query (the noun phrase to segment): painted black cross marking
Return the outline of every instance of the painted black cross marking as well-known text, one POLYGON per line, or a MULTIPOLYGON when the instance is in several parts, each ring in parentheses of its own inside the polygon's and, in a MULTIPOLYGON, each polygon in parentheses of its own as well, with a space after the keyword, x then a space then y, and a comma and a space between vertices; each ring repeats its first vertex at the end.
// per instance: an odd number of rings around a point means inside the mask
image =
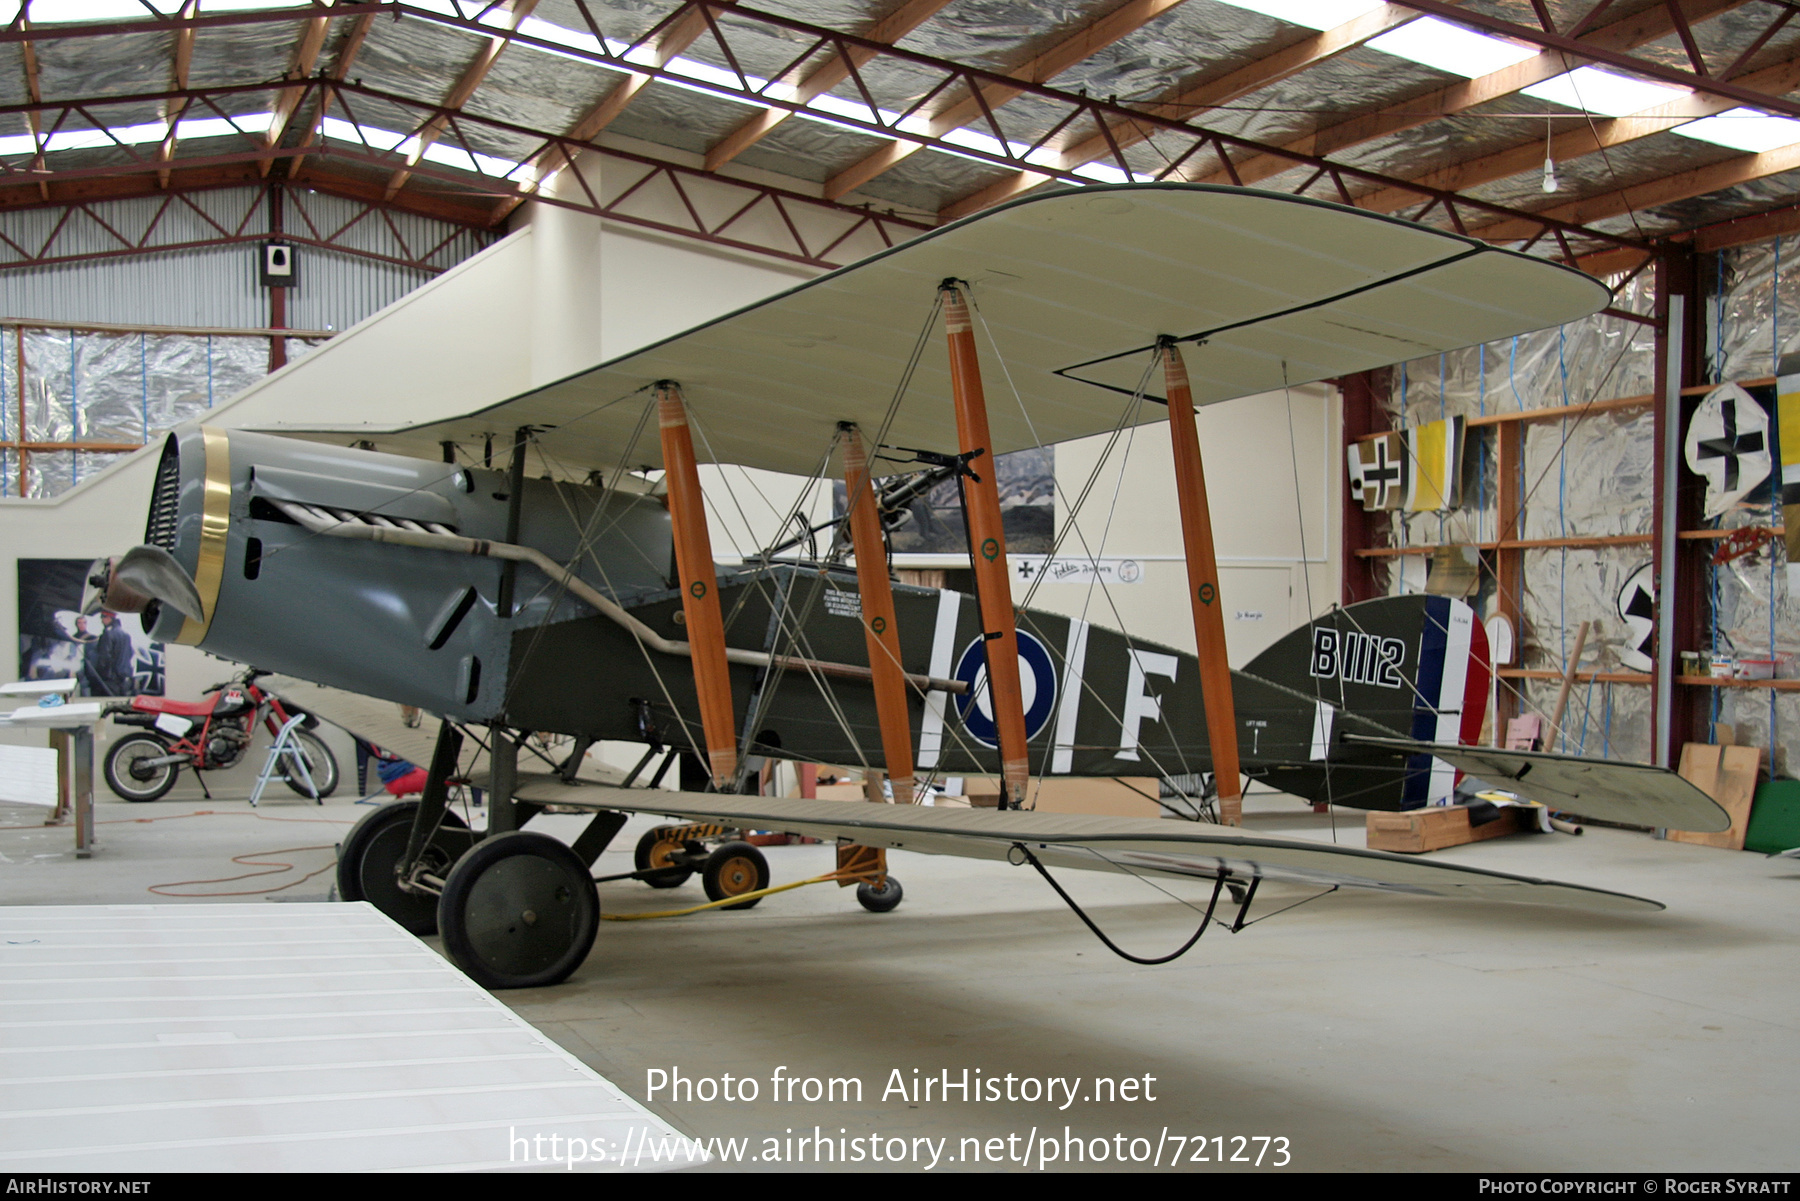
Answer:
POLYGON ((1697 459, 1723 459, 1725 472, 1722 491, 1729 492, 1736 490, 1739 484, 1740 456, 1767 452, 1766 430, 1758 429, 1742 435, 1737 433, 1736 416, 1738 404, 1727 403, 1720 406, 1723 431, 1722 437, 1700 440, 1697 445, 1697 459))
POLYGON ((1403 463, 1389 461, 1388 456, 1389 439, 1385 437, 1376 442, 1376 463, 1372 466, 1364 465, 1363 474, 1365 496, 1371 487, 1378 488, 1375 508, 1386 508, 1389 487, 1399 488, 1403 472, 1403 463))

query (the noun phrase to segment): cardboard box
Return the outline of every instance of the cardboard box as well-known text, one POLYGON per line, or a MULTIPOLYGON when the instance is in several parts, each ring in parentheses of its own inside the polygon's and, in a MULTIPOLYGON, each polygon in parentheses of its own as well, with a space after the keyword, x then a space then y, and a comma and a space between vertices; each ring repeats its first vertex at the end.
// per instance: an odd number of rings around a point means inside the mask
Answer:
POLYGON ((1460 805, 1434 806, 1399 812, 1369 812, 1366 819, 1367 845, 1369 849, 1405 853, 1423 853, 1447 847, 1482 841, 1519 831, 1518 809, 1510 806, 1501 808, 1497 818, 1478 826, 1471 826, 1469 807, 1460 805))

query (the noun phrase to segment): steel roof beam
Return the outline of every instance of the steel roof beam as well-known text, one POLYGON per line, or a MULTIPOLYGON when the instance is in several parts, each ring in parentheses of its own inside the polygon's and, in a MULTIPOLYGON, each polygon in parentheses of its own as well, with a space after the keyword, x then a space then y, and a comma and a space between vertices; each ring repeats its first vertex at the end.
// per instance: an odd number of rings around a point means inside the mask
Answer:
MULTIPOLYGON (((934 94, 958 85, 977 95, 993 85, 1016 94, 1028 94, 1066 106, 1070 113, 1060 127, 1078 124, 1105 128, 1121 122, 1136 122, 1154 132, 1178 134, 1190 143, 1158 177, 1167 178, 1188 159, 1205 152, 1225 158, 1231 150, 1273 154, 1293 166, 1314 168, 1314 178, 1295 191, 1303 193, 1319 176, 1329 176, 1342 196, 1349 180, 1361 185, 1396 186, 1415 191, 1420 201, 1444 205, 1453 226, 1463 220, 1460 211, 1539 223, 1540 219, 1509 207, 1416 185, 1397 178, 1214 130, 1189 120, 1170 117, 922 54, 738 5, 728 9, 735 18, 815 38, 838 46, 870 49, 876 56, 930 69, 944 76, 934 94)), ((946 141, 943 137, 906 129, 908 113, 888 122, 875 115, 866 120, 833 114, 830 121, 890 139, 915 142, 964 157, 1017 169, 1035 170, 1079 184, 1094 182, 1070 170, 1041 167, 1029 158, 1039 147, 1017 152, 1003 142, 998 152, 946 141)), ((670 79, 685 87, 761 105, 805 113, 807 106, 770 90, 762 91, 689 77, 665 67, 620 62, 616 55, 577 50, 515 31, 507 36, 604 66, 670 79)), ((1633 239, 1552 219, 1541 219, 1541 229, 1532 241, 1555 232, 1617 245, 1639 245, 1633 239)), ((432 23, 458 27, 474 27, 474 23, 432 11, 406 8, 406 13, 432 23)), ((721 0, 689 0, 683 9, 727 10, 721 0)), ((586 145, 564 136, 547 140, 580 148, 586 145)), ((411 98, 386 96, 399 104, 418 105, 411 98)), ((497 127, 518 129, 501 122, 487 122, 497 127)))
MULTIPOLYGON (((1386 136, 1419 127, 1561 75, 1580 65, 1563 52, 1546 50, 1520 63, 1328 126, 1284 144, 1289 148, 1328 155, 1386 136)), ((1628 50, 1668 36, 1674 26, 1667 10, 1658 6, 1585 34, 1581 44, 1592 49, 1628 50)), ((1253 183, 1290 169, 1287 163, 1272 157, 1252 157, 1234 165, 1243 181, 1253 183)), ((1695 20, 1710 18, 1742 7, 1748 0, 1689 0, 1689 16, 1695 20)))
MULTIPOLYGON (((703 12, 685 2, 641 37, 626 53, 640 45, 653 44, 654 64, 660 68, 684 51, 708 30, 709 22, 703 12)), ((589 109, 568 131, 567 137, 578 142, 590 142, 623 113, 637 95, 652 80, 650 75, 631 70, 621 59, 617 65, 629 72, 589 109)), ((530 186, 525 194, 505 199, 495 209, 492 219, 497 225, 535 190, 537 181, 560 167, 541 154, 530 160, 530 186)), ((585 0, 576 0, 577 6, 602 46, 605 42, 585 0)))
MULTIPOLYGON (((716 171, 767 135, 792 114, 784 109, 766 109, 741 124, 707 151, 704 164, 707 170, 716 171)), ((863 48, 851 48, 841 54, 835 54, 794 83, 794 97, 803 102, 809 102, 850 78, 852 65, 859 67, 874 59, 874 52, 863 48)), ((866 36, 874 42, 896 43, 946 6, 951 0, 910 0, 869 29, 866 36)))
MULTIPOLYGON (((297 42, 285 78, 290 81, 304 80, 313 74, 330 26, 330 16, 311 17, 297 42)), ((279 93, 273 109, 273 117, 265 138, 265 147, 279 146, 286 137, 291 123, 306 92, 304 87, 287 87, 279 93)), ((265 160, 261 168, 265 174, 274 160, 265 160)), ((361 24, 365 35, 368 18, 364 17, 361 24)), ((362 37, 355 37, 359 46, 362 37)))
POLYGON ((164 33, 220 27, 306 21, 322 13, 329 13, 332 17, 371 15, 387 12, 398 16, 401 6, 394 3, 351 0, 333 6, 326 0, 313 0, 309 7, 151 17, 118 21, 26 25, 18 20, 0 29, 0 45, 16 42, 49 42, 140 33, 164 33))
MULTIPOLYGON (((1617 118, 1591 118, 1572 130, 1556 136, 1549 143, 1549 158, 1559 164, 1635 141, 1735 107, 1734 102, 1720 97, 1690 94, 1655 107, 1617 118)), ((1542 168, 1546 143, 1535 138, 1499 152, 1463 161, 1413 178, 1417 182, 1452 190, 1463 190, 1542 168)), ((1800 88, 1800 58, 1794 58, 1743 77, 1744 84, 1777 94, 1800 88)), ((1413 200, 1400 190, 1385 189, 1357 197, 1357 206, 1383 212, 1399 211, 1413 200)))
MULTIPOLYGON (((175 31, 173 42, 172 85, 176 91, 187 90, 196 30, 192 25, 184 25, 175 31)), ((173 156, 179 122, 187 107, 187 100, 177 101, 172 109, 165 109, 164 115, 168 123, 168 131, 157 151, 157 159, 166 164, 173 156)), ((186 16, 198 11, 198 0, 184 0, 178 15, 186 16)), ((166 169, 158 172, 159 186, 167 186, 169 176, 166 169)))
MULTIPOLYGON (((34 104, 42 101, 39 66, 34 41, 26 40, 20 43, 22 64, 29 98, 34 104)), ((34 170, 45 171, 43 134, 38 112, 28 113, 28 126, 36 149, 33 159, 34 170)), ((17 27, 22 30, 31 28, 25 18, 27 10, 22 6, 16 22, 17 27)), ((39 187, 42 199, 48 200, 49 192, 47 183, 40 183, 39 187)))
MULTIPOLYGON (((1554 206, 1542 213, 1558 220, 1583 222, 1609 219, 1703 195, 1786 172, 1800 170, 1800 143, 1765 152, 1745 154, 1700 167, 1554 206)), ((1508 239, 1518 236, 1529 222, 1521 219, 1512 219, 1473 229, 1475 236, 1508 239)))
MULTIPOLYGON (((1648 78, 1733 100, 1738 104, 1800 118, 1800 101, 1764 93, 1712 75, 1683 69, 1597 45, 1545 29, 1534 28, 1440 0, 1396 0, 1406 7, 1484 32, 1514 39, 1583 60, 1600 63, 1648 78)), ((1678 28, 1672 17, 1671 28, 1678 28)), ((1668 6, 1678 0, 1666 0, 1668 6)))
MULTIPOLYGON (((468 101, 509 43, 503 36, 492 36, 465 69, 442 102, 446 109, 459 110, 468 101)), ((411 157, 416 161, 439 138, 449 121, 448 117, 434 116, 426 121, 413 135, 417 143, 411 157)), ((511 0, 511 27, 516 28, 536 7, 538 0, 511 0)), ((403 169, 394 173, 386 186, 386 198, 390 199, 404 186, 411 175, 411 170, 403 169)))
MULTIPOLYGON (((64 235, 71 232, 66 221, 58 222, 50 236, 33 249, 0 231, 0 245, 11 250, 16 257, 0 259, 0 272, 211 247, 260 243, 267 235, 247 228, 259 211, 266 192, 253 177, 238 182, 187 188, 176 182, 167 189, 143 194, 159 196, 164 204, 140 237, 132 239, 117 231, 89 202, 77 201, 55 206, 71 213, 82 212, 117 244, 102 250, 64 250, 64 235), (153 241, 153 236, 163 214, 179 201, 217 231, 213 236, 175 241, 153 241), (222 225, 185 197, 193 192, 214 192, 233 187, 247 189, 242 217, 231 227, 222 225)), ((423 253, 410 258, 385 254, 343 240, 343 234, 383 207, 378 201, 361 199, 362 209, 332 230, 311 229, 307 232, 287 233, 288 241, 435 275, 448 268, 431 260, 457 235, 484 236, 487 231, 466 223, 423 253)), ((313 225, 301 202, 295 205, 309 227, 313 225)), ((84 233, 76 241, 91 240, 84 233)), ((290 202, 299 200, 290 192, 290 202)))
MULTIPOLYGON (((360 16, 341 46, 332 65, 324 74, 324 79, 335 82, 345 79, 365 43, 375 17, 373 13, 360 16)), ((319 126, 323 116, 324 102, 330 93, 320 90, 320 107, 299 144, 303 151, 320 138, 319 126)), ((297 175, 303 164, 305 155, 301 154, 290 161, 288 169, 291 175, 297 175)), ((295 113, 312 89, 308 87, 300 89, 300 99, 293 101, 295 113)), ((277 146, 280 142, 271 142, 270 147, 277 146)))
MULTIPOLYGON (((1191 85, 1176 85, 1150 106, 1152 111, 1183 117, 1204 108, 1227 104, 1338 55, 1415 16, 1401 5, 1389 4, 1267 56, 1220 77, 1191 85)), ((1061 165, 1069 169, 1110 156, 1145 139, 1149 134, 1135 122, 1118 122, 1061 152, 1061 165)), ((954 220, 1006 200, 1045 183, 1049 177, 1036 171, 1023 171, 943 208, 940 220, 954 220)))
MULTIPOLYGON (((1180 4, 1183 0, 1129 0, 1126 4, 1090 23, 1006 74, 1013 79, 1037 83, 1046 82, 1102 49, 1135 32, 1180 4)), ((928 128, 934 138, 986 119, 995 136, 1005 140, 992 117, 992 111, 1024 93, 1019 90, 993 85, 972 89, 929 117, 928 128)), ((832 200, 848 194, 924 147, 920 142, 892 142, 832 176, 825 184, 824 194, 832 200)), ((854 69, 845 73, 854 78, 854 69)))
MULTIPOLYGON (((542 139, 548 148, 570 153, 570 170, 581 186, 577 195, 563 197, 538 196, 539 201, 629 224, 821 268, 839 267, 854 257, 841 252, 852 236, 868 230, 885 245, 894 245, 932 227, 931 223, 822 200, 816 197, 609 148, 589 147, 527 128, 463 114, 457 119, 542 139), (614 171, 629 163, 641 173, 633 184, 605 200, 573 156, 583 150, 614 171), (671 189, 684 204, 671 219, 648 217, 631 202, 658 187, 671 189), (695 187, 727 190, 732 195, 724 217, 708 220, 701 215, 689 195, 695 187), (757 215, 772 213, 788 234, 788 243, 749 234, 757 215), (795 217, 808 211, 831 215, 830 230, 810 238, 795 217)), ((247 134, 245 150, 173 160, 176 170, 226 167, 307 157, 389 172, 405 161, 400 152, 348 147, 335 141, 296 147, 269 147, 247 134)), ((517 182, 475 175, 421 160, 410 168, 415 176, 453 185, 466 194, 522 199, 527 194, 517 182)), ((61 112, 100 107, 107 103, 141 103, 161 98, 184 98, 193 103, 210 103, 210 98, 259 90, 268 85, 238 85, 228 88, 110 98, 96 102, 45 107, 61 112)), ((456 115, 441 106, 351 84, 311 80, 305 87, 379 99, 420 112, 421 118, 456 115)), ((52 172, 56 182, 109 179, 154 173, 157 162, 137 155, 134 161, 52 172)), ((304 185, 360 198, 357 188, 376 189, 380 186, 314 172, 305 176, 304 185)), ((35 184, 41 177, 21 169, 0 170, 0 188, 20 175, 35 184)), ((32 105, 0 106, 0 114, 25 111, 32 105)))

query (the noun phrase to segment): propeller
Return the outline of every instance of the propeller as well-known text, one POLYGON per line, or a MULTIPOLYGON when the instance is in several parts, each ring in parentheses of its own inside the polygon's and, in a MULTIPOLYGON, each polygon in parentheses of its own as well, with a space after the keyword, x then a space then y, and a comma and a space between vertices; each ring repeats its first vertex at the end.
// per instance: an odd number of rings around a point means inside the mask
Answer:
POLYGON ((204 620, 204 607, 193 581, 170 553, 158 547, 141 545, 116 558, 97 558, 89 569, 81 610, 82 614, 90 614, 102 609, 118 612, 142 613, 152 601, 159 601, 196 620, 204 620))

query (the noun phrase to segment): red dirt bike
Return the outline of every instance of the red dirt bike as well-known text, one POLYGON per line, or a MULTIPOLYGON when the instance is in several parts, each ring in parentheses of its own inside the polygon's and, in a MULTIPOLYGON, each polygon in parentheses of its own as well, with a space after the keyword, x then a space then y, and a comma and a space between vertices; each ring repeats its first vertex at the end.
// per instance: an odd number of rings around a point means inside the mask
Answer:
MULTIPOLYGON (((266 673, 254 669, 212 688, 198 703, 144 695, 108 707, 104 712, 120 725, 145 727, 114 742, 103 764, 107 785, 122 799, 135 802, 155 801, 173 788, 180 768, 186 765, 197 773, 233 767, 247 754, 257 724, 261 722, 273 738, 292 717, 305 712, 258 687, 255 679, 266 673)), ((338 766, 330 750, 312 731, 319 719, 309 714, 289 738, 296 740, 313 787, 288 768, 285 754, 280 771, 285 783, 298 794, 312 800, 331 795, 338 783, 338 766)), ((211 797, 202 778, 200 787, 211 797)))

